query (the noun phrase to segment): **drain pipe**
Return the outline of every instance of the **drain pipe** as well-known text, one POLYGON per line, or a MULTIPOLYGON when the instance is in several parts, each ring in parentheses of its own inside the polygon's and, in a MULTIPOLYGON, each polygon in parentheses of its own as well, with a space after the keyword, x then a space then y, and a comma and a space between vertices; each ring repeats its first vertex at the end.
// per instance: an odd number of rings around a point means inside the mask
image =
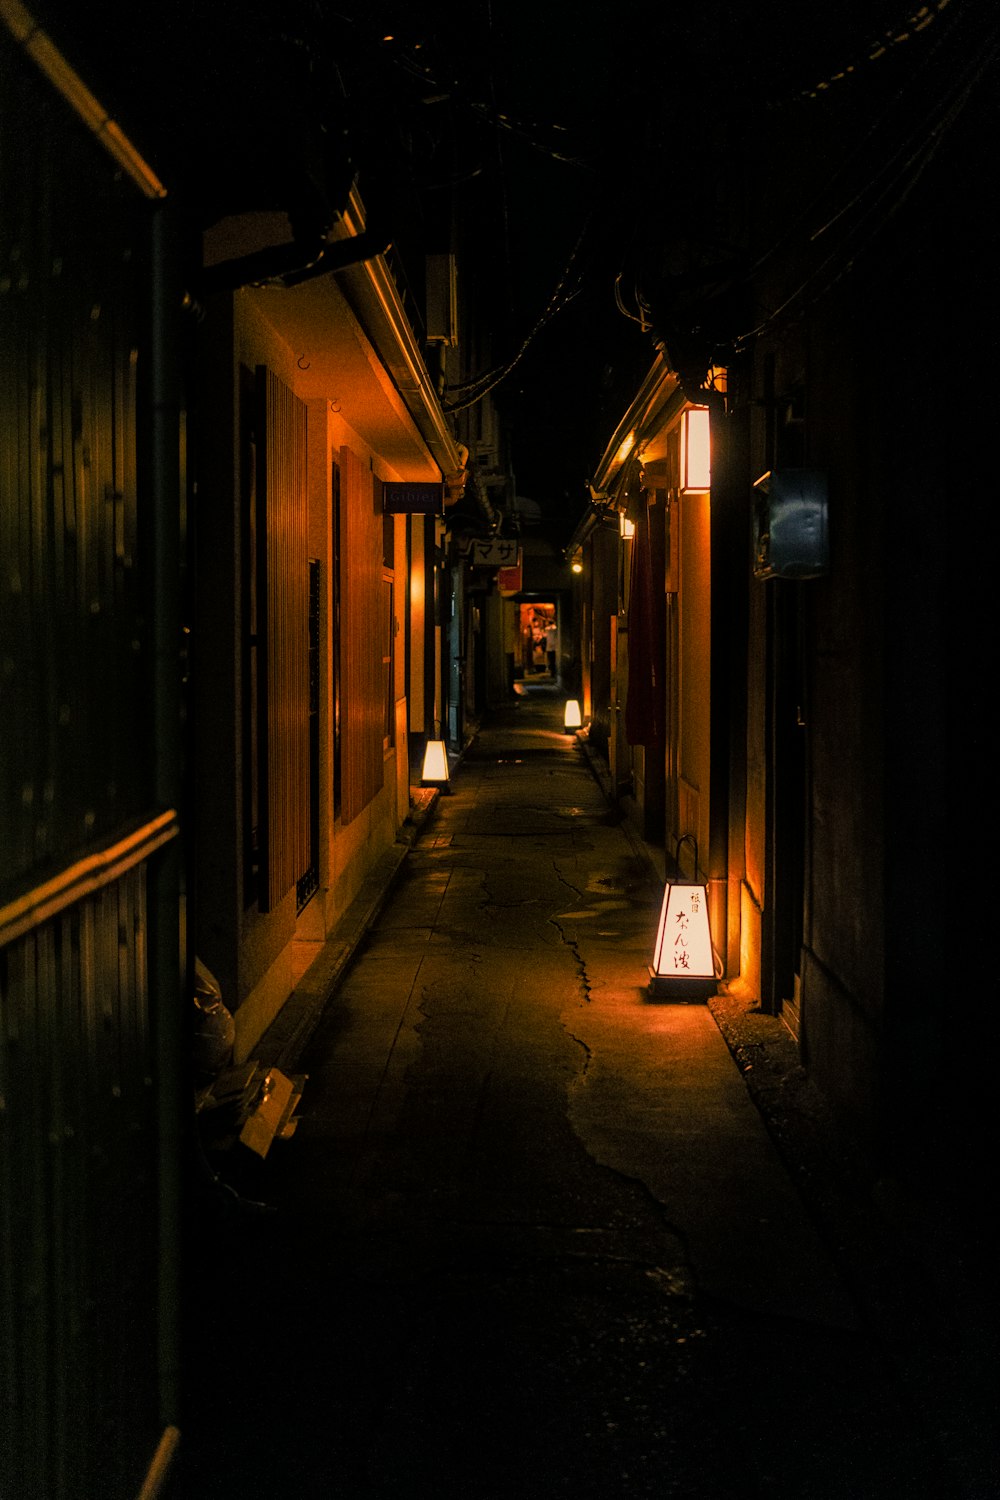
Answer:
MULTIPOLYGON (((180 597, 182 504, 180 360, 177 308, 182 304, 172 209, 163 204, 152 215, 151 240, 152 271, 150 389, 150 522, 152 670, 152 727, 154 794, 158 808, 181 809, 180 597)), ((167 1426, 176 1420, 180 1406, 180 1226, 183 1206, 181 1176, 185 1135, 184 986, 180 934, 183 875, 182 837, 173 839, 149 861, 147 878, 148 961, 151 1023, 157 1074, 159 1246, 158 1330, 161 1419, 167 1426)))
POLYGON ((0 20, 62 98, 148 200, 158 200, 166 197, 168 191, 119 125, 92 93, 27 7, 19 0, 0 0, 0 20))
POLYGON ((383 230, 367 226, 357 234, 338 241, 329 241, 329 227, 296 234, 292 243, 270 247, 206 268, 200 276, 201 290, 207 294, 224 290, 235 291, 251 285, 263 285, 288 289, 325 274, 332 273, 374 259, 388 250, 392 238, 383 230))

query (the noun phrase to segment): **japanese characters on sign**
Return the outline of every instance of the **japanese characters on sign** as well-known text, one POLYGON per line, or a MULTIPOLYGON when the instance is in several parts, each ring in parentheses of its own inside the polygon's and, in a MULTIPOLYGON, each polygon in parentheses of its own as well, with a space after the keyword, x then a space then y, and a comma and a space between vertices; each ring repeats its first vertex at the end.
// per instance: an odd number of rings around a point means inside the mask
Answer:
POLYGON ((700 885, 667 884, 657 939, 653 972, 657 977, 710 978, 714 977, 714 960, 712 951, 705 886, 700 885))
POLYGON ((520 547, 516 539, 491 538, 487 540, 473 539, 468 561, 474 566, 507 568, 519 566, 520 558, 520 547))

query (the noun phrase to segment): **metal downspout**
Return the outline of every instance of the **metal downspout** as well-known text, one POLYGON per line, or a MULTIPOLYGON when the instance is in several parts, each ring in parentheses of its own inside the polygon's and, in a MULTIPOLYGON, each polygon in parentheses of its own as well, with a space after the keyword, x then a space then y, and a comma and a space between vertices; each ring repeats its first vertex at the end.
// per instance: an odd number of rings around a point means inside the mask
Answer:
MULTIPOLYGON (((181 808, 180 687, 180 584, 182 495, 179 334, 180 284, 176 263, 173 213, 163 206, 152 214, 151 237, 150 505, 151 515, 152 750, 155 803, 160 808, 181 808)), ((180 915, 183 883, 182 839, 174 839, 150 862, 148 876, 148 955, 151 1019, 155 1051, 158 1127, 159 1236, 159 1277, 158 1298, 160 1418, 166 1428, 176 1423, 180 1402, 180 1339, 181 1173, 185 1143, 184 1030, 180 915)))
POLYGON ((206 268, 201 275, 199 290, 206 294, 221 290, 235 290, 254 285, 274 285, 288 289, 323 275, 344 270, 384 254, 391 242, 385 234, 368 227, 349 238, 332 242, 327 240, 327 230, 317 233, 314 239, 298 238, 290 244, 274 246, 206 268))

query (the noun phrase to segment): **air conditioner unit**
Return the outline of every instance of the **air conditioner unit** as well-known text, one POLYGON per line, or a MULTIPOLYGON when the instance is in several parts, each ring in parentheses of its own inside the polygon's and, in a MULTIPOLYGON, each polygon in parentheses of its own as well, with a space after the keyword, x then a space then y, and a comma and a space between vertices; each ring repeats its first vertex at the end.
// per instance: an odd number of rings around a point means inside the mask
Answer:
POLYGON ((456 346, 458 338, 457 283, 455 256, 451 254, 427 254, 426 259, 426 337, 428 342, 456 346))
POLYGON ((767 472, 755 482, 753 571, 757 579, 765 580, 773 578, 806 579, 822 576, 829 568, 828 513, 828 477, 826 471, 810 469, 785 469, 767 472))

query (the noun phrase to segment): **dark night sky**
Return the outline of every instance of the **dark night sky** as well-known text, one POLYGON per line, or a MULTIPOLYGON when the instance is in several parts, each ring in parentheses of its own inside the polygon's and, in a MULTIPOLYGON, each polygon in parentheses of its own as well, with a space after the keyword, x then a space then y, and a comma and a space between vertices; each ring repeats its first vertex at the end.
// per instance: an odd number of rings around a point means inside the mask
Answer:
MULTIPOLYGON (((272 143, 274 197, 287 196, 287 161, 326 146, 329 162, 347 140, 366 204, 384 213, 400 251, 428 249, 454 196, 458 227, 477 265, 483 317, 495 336, 490 367, 520 357, 495 392, 511 434, 518 491, 575 520, 600 453, 654 355, 653 337, 616 307, 616 280, 624 307, 634 310, 642 254, 678 271, 747 251, 727 241, 736 221, 727 166, 763 131, 797 131, 795 115, 779 107, 855 60, 862 93, 876 75, 889 85, 921 67, 943 26, 872 65, 872 40, 907 23, 908 0, 859 0, 824 7, 720 0, 620 0, 605 8, 555 0, 474 0, 395 4, 355 0, 173 0, 155 8, 126 0, 98 0, 86 7, 36 0, 38 16, 56 35, 168 180, 180 180, 169 154, 187 152, 186 161, 208 161, 205 134, 218 129, 225 143, 199 186, 216 214, 261 206, 262 143, 272 143), (561 285, 560 310, 542 319, 561 285), (274 81, 283 73, 291 82, 281 96, 274 81)), ((948 17, 982 0, 949 0, 948 17)))
MULTIPOLYGON (((799 8, 766 0, 757 6, 706 0, 701 5, 625 0, 608 7, 582 7, 567 0, 475 0, 459 7, 400 7, 397 40, 384 58, 398 80, 411 68, 428 68, 436 89, 405 96, 406 129, 421 115, 442 130, 458 182, 458 211, 483 266, 483 311, 495 334, 494 360, 517 356, 568 271, 574 296, 538 330, 495 393, 510 431, 518 490, 564 518, 568 533, 584 505, 586 482, 654 354, 653 337, 615 304, 634 312, 641 254, 655 253, 687 270, 686 225, 678 221, 683 178, 704 204, 726 195, 725 159, 779 104, 869 52, 871 39, 900 19, 905 3, 893 0, 799 8), (446 94, 439 104, 417 102, 446 94)), ((715 261, 743 250, 703 229, 712 215, 701 212, 702 239, 692 253, 715 261)))
POLYGON ((517 489, 551 511, 564 511, 570 527, 584 501, 585 487, 620 411, 653 357, 652 339, 615 307, 615 277, 630 249, 622 234, 631 217, 632 182, 642 143, 633 133, 645 110, 636 108, 636 60, 656 24, 663 29, 664 7, 627 1, 612 13, 561 3, 538 5, 499 0, 462 7, 453 26, 437 20, 421 30, 413 7, 407 7, 399 35, 397 73, 424 56, 446 101, 424 106, 424 113, 445 135, 443 153, 451 149, 460 229, 479 268, 483 315, 494 337, 493 363, 518 362, 494 391, 511 434, 517 489))

